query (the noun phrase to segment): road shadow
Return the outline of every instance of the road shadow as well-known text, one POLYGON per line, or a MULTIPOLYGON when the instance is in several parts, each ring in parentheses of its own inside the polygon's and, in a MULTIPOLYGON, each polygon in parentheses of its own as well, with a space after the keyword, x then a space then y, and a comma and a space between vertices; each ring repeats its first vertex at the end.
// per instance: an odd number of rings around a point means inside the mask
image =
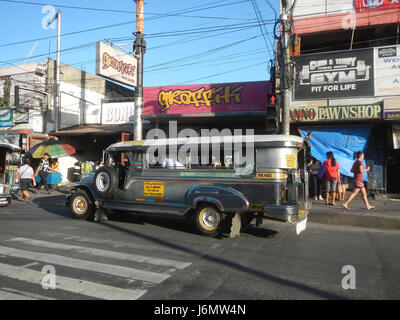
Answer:
POLYGON ((68 218, 71 218, 68 208, 65 204, 66 204, 66 197, 64 194, 60 194, 56 192, 51 193, 53 194, 40 194, 42 193, 31 195, 33 204, 35 204, 40 208, 52 214, 68 218))
POLYGON ((171 242, 167 240, 158 238, 154 236, 148 235, 124 228, 122 226, 113 224, 106 221, 99 222, 99 224, 105 228, 112 229, 136 237, 146 240, 167 248, 179 251, 183 253, 195 256, 201 259, 233 269, 237 271, 245 273, 265 281, 269 281, 292 288, 294 288, 325 299, 332 300, 347 300, 347 298, 330 292, 295 281, 286 279, 261 271, 248 267, 221 257, 214 256, 209 254, 205 254, 191 247, 186 247, 183 245, 171 242))

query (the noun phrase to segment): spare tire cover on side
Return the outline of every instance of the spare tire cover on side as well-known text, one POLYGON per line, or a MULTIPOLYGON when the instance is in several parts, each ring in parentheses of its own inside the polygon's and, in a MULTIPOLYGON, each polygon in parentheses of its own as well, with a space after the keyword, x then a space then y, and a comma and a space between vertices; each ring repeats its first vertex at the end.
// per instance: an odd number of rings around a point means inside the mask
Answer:
POLYGON ((96 172, 94 178, 94 188, 97 194, 103 198, 111 198, 114 194, 118 187, 119 180, 118 175, 116 171, 113 167, 107 166, 101 166, 96 172))

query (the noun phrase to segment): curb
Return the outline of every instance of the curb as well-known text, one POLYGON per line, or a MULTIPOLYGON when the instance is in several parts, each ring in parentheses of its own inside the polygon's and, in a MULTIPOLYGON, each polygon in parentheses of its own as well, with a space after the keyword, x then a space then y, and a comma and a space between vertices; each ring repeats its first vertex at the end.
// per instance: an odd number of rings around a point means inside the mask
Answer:
POLYGON ((361 227, 374 228, 388 230, 400 230, 400 217, 395 216, 395 217, 382 216, 365 214, 360 215, 356 214, 352 214, 340 213, 318 211, 312 209, 309 215, 309 222, 313 222, 317 223, 333 225, 340 225, 361 227))

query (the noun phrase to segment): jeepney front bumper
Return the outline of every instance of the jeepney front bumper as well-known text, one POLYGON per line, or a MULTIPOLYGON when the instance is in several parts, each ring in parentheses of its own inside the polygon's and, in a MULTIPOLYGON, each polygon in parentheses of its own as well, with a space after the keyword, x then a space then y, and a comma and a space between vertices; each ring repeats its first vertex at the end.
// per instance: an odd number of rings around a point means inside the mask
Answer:
POLYGON ((300 209, 298 205, 278 204, 270 204, 264 206, 264 217, 269 218, 275 219, 291 223, 291 224, 298 223, 307 218, 309 211, 308 209, 300 209))

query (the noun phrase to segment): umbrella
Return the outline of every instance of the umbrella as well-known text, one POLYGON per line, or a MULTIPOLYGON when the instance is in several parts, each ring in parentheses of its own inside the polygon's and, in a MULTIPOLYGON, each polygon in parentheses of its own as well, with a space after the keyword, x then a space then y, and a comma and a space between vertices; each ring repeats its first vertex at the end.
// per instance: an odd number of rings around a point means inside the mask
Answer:
POLYGON ((34 158, 43 158, 45 153, 48 153, 51 158, 56 158, 65 157, 71 155, 75 153, 75 148, 70 145, 57 140, 47 140, 37 145, 36 145, 29 150, 29 152, 32 156, 34 158))

